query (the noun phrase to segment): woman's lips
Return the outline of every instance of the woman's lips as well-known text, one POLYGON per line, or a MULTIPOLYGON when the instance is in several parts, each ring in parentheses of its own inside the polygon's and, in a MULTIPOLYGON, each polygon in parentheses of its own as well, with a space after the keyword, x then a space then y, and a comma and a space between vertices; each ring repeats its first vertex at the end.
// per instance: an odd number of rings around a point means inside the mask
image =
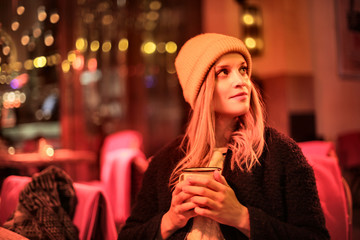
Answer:
POLYGON ((241 100, 246 99, 248 95, 246 92, 242 92, 237 94, 236 94, 230 97, 230 99, 234 99, 241 100))

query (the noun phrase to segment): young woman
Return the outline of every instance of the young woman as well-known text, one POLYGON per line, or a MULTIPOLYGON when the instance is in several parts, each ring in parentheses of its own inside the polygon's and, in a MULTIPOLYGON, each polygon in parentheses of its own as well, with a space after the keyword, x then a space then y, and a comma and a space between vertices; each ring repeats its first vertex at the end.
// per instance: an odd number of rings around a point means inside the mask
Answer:
POLYGON ((144 177, 143 185, 131 215, 119 235, 119 239, 286 239, 330 239, 325 224, 325 219, 320 205, 313 171, 307 162, 300 149, 293 140, 264 125, 263 106, 259 95, 251 79, 252 63, 250 54, 241 40, 236 38, 219 34, 208 33, 199 35, 187 41, 181 49, 176 59, 175 64, 179 80, 182 87, 185 100, 191 105, 192 113, 185 135, 180 137, 162 149, 154 156, 144 177), (180 173, 187 167, 218 167, 223 170, 214 172, 212 179, 193 176, 183 181, 179 181, 180 173))

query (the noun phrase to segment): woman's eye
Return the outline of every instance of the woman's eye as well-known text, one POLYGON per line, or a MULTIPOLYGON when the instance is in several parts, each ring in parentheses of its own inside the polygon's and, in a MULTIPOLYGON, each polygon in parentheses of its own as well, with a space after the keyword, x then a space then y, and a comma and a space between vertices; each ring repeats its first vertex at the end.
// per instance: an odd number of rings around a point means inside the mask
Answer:
POLYGON ((248 68, 246 67, 241 67, 239 71, 242 75, 243 73, 243 75, 248 73, 248 68))
POLYGON ((226 69, 223 69, 219 70, 216 74, 216 76, 221 76, 219 77, 224 76, 225 76, 229 74, 229 71, 226 69))

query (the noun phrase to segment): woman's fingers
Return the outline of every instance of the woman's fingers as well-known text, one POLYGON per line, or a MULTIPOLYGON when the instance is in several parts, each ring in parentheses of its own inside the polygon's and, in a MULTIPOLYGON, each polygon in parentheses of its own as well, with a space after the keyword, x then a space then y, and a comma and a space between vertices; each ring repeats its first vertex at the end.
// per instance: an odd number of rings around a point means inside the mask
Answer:
POLYGON ((222 173, 218 170, 217 170, 215 171, 214 172, 214 179, 219 182, 223 184, 224 185, 229 186, 224 176, 220 174, 222 173))

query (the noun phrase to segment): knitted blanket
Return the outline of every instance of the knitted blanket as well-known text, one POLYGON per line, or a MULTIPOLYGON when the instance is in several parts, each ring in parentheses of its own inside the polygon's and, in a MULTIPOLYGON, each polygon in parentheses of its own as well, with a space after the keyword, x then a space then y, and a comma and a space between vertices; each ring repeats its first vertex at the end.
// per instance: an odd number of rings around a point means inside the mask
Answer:
POLYGON ((7 222, 4 223, 3 227, 15 232, 32 240, 40 240, 44 239, 55 240, 75 240, 79 239, 79 232, 72 222, 77 202, 75 191, 70 177, 62 170, 54 166, 50 166, 38 174, 34 175, 31 182, 26 185, 20 193, 19 202, 15 211, 7 222))

